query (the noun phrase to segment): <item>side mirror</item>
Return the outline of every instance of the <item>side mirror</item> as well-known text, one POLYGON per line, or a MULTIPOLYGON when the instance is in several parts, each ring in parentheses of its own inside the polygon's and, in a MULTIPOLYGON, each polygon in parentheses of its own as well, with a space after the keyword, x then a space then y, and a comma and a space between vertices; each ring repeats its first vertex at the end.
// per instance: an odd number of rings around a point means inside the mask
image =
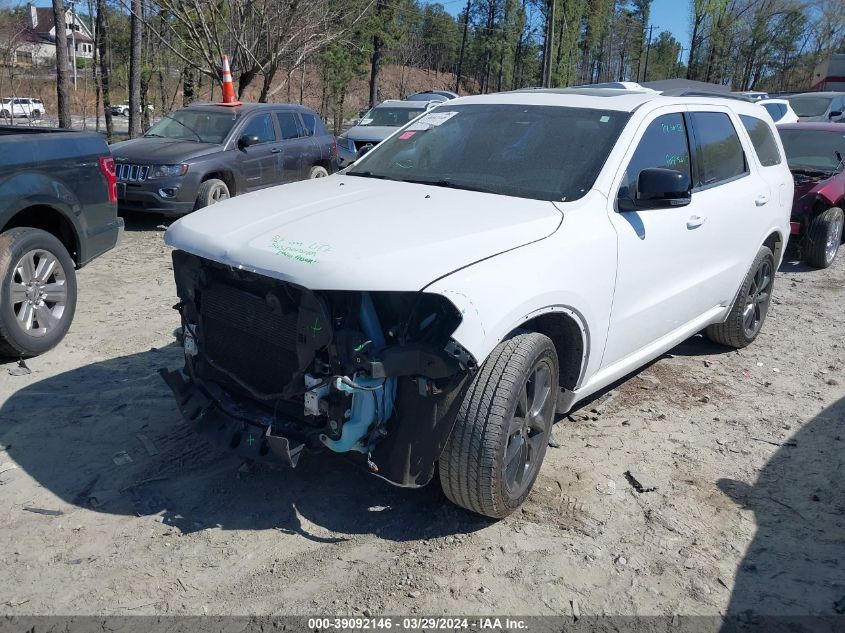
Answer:
POLYGON ((639 210, 674 207, 688 205, 691 201, 691 182, 687 174, 669 168, 646 168, 639 173, 636 199, 633 206, 639 210))
POLYGON ((260 143, 260 138, 256 135, 244 135, 239 138, 238 143, 238 147, 242 149, 256 144, 260 143))
POLYGON ((368 143, 357 150, 356 155, 356 160, 360 158, 370 151, 374 146, 372 143, 368 143))
POLYGON ((829 118, 837 118, 842 116, 842 111, 831 111, 829 114, 829 118))

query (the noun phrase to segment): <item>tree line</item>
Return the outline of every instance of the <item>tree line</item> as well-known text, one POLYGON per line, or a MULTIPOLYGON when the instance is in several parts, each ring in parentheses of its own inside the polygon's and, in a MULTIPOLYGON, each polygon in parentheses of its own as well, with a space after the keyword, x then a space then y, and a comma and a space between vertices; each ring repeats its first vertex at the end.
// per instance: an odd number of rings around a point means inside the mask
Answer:
MULTIPOLYGON (((113 133, 110 111, 115 85, 129 94, 130 135, 135 136, 148 124, 148 103, 165 113, 214 91, 219 79, 221 54, 230 55, 238 96, 263 101, 302 100, 306 76, 317 78, 320 87, 319 112, 338 127, 350 113, 350 87, 365 83, 370 106, 385 98, 403 98, 402 92, 425 88, 401 77, 415 69, 435 74, 444 85, 460 93, 486 93, 535 86, 553 87, 612 81, 647 81, 681 77, 731 86, 735 90, 808 90, 814 65, 832 53, 845 50, 845 15, 841 0, 677 0, 688 3, 690 42, 682 44, 676 35, 655 23, 650 0, 447 0, 443 3, 426 3, 414 0, 78 0, 77 9, 95 32, 94 60, 90 72, 95 86, 97 110, 103 114, 107 133, 113 133), (387 66, 397 68, 401 80, 388 91, 380 75, 387 66)), ((58 41, 57 92, 61 125, 70 125, 66 48, 58 41)), ((52 0, 57 25, 63 21, 62 0, 52 0)))

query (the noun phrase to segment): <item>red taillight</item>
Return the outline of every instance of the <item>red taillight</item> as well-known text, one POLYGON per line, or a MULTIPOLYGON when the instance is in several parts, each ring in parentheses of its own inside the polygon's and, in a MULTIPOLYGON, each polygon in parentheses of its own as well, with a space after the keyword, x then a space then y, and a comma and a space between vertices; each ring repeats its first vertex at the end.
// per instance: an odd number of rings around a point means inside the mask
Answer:
POLYGON ((115 164, 114 159, 110 156, 106 157, 100 157, 99 162, 100 169, 106 180, 109 194, 109 203, 116 204, 118 199, 117 192, 117 182, 115 170, 115 164))
POLYGON ((338 154, 338 146, 337 141, 334 141, 332 145, 331 154, 333 156, 337 156, 338 154))

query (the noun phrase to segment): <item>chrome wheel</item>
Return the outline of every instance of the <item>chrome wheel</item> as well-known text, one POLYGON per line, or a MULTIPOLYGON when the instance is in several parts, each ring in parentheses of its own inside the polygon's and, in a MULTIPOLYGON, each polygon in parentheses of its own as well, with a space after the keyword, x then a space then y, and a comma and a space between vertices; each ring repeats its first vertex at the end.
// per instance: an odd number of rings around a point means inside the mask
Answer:
POLYGON ((762 261, 755 274, 746 297, 746 304, 743 314, 743 327, 746 337, 753 338, 759 330, 766 314, 771 295, 772 277, 772 269, 768 260, 762 261))
POLYGON ((209 204, 213 204, 229 198, 229 194, 225 186, 217 185, 219 186, 214 187, 209 194, 209 204))
POLYGON ((12 307, 17 325, 26 335, 37 338, 45 336, 60 324, 67 302, 66 274, 58 259, 50 252, 40 249, 29 251, 23 255, 14 267, 10 282, 10 292, 12 307))
POLYGON ((831 226, 827 238, 825 248, 825 256, 827 262, 832 262, 835 257, 841 243, 843 228, 843 220, 840 216, 831 226))
POLYGON ((551 425, 555 403, 551 381, 553 371, 547 360, 543 359, 534 367, 521 391, 513 417, 508 425, 508 437, 504 458, 504 475, 506 488, 511 496, 518 497, 533 483, 535 473, 542 460, 548 430, 551 425))

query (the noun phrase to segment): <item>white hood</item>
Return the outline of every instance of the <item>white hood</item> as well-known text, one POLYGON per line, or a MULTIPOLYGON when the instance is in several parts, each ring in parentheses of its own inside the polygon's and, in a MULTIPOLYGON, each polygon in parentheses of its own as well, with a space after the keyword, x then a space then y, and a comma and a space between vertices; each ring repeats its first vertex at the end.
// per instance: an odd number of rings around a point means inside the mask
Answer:
POLYGON ((169 246, 221 263, 317 290, 420 290, 434 280, 483 259, 552 235, 563 219, 562 213, 550 202, 359 177, 337 175, 332 177, 283 185, 230 199, 189 215, 172 224, 164 236, 169 246))

